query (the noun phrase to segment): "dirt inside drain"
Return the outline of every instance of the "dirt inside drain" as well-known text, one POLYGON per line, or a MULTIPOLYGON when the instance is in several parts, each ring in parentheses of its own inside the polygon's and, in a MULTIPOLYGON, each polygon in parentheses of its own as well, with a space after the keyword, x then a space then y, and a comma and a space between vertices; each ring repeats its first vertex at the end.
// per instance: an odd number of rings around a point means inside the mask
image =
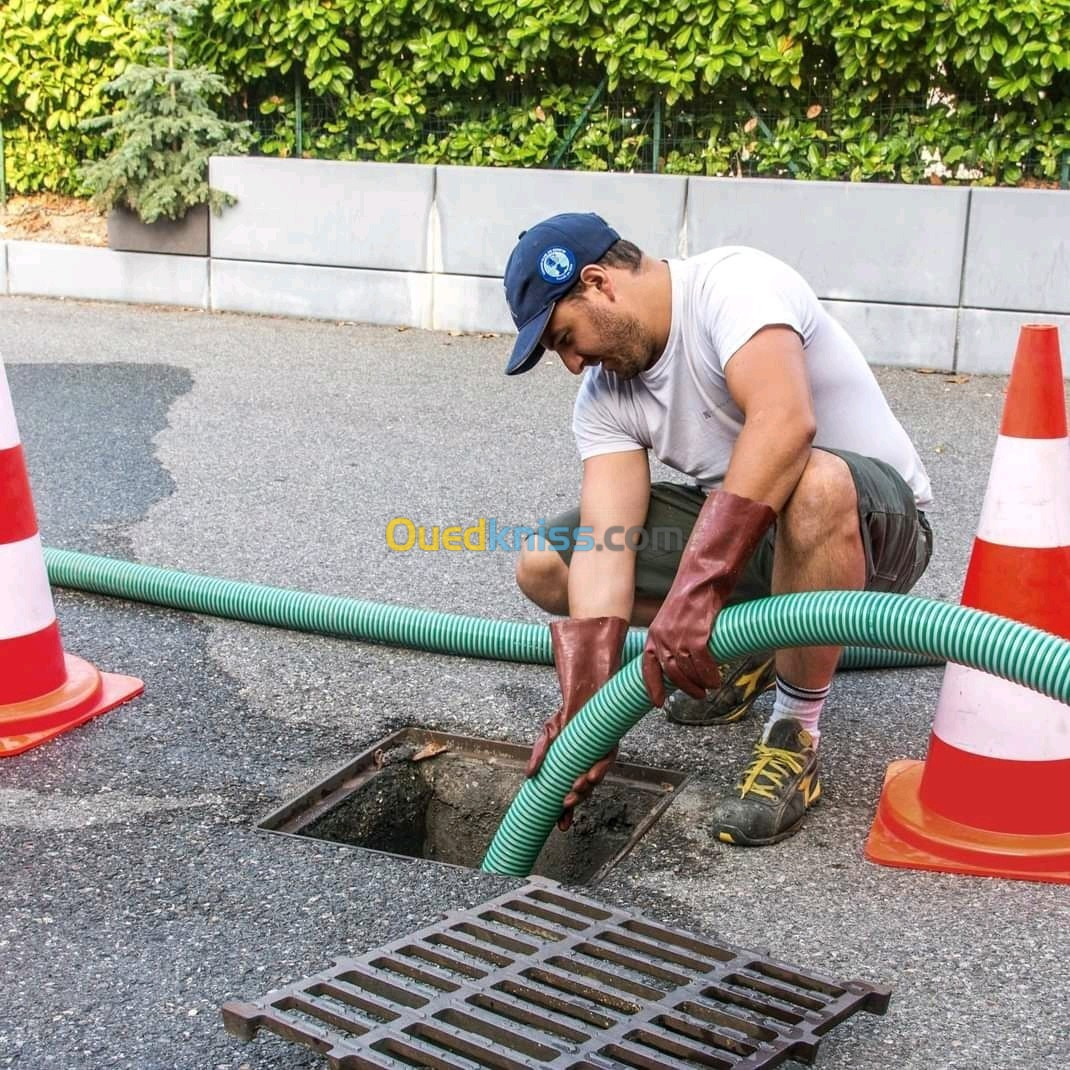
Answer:
MULTIPOLYGON (((522 781, 530 748, 409 727, 380 741, 306 792, 266 817, 259 826, 271 831, 337 842, 370 850, 476 869, 522 781)), ((588 803, 581 807, 568 834, 552 832, 532 872, 570 885, 594 885, 629 852, 662 814, 687 777, 679 772, 619 762, 588 803)))

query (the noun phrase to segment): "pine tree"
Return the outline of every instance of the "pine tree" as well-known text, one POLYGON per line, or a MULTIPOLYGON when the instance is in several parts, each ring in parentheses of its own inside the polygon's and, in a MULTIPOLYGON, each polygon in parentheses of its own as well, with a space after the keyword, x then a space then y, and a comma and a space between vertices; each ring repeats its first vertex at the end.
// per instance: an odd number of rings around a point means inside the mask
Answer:
POLYGON ((102 88, 123 103, 113 114, 84 120, 82 128, 104 132, 113 148, 106 158, 83 165, 80 177, 93 193, 92 204, 103 211, 122 205, 135 212, 145 224, 161 218, 179 219, 193 206, 207 202, 216 214, 235 198, 208 185, 209 156, 245 154, 252 139, 250 123, 221 120, 209 102, 227 92, 223 79, 205 67, 182 68, 187 54, 180 41, 182 30, 190 24, 204 0, 132 0, 127 7, 138 20, 146 43, 146 56, 157 61, 154 65, 132 64, 102 88))

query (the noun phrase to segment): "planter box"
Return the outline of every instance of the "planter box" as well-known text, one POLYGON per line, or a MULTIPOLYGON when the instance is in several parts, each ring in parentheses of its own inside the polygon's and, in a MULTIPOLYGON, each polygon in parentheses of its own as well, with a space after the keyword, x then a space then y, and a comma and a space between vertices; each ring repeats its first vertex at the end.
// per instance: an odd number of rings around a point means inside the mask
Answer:
POLYGON ((160 219, 150 224, 143 223, 136 214, 124 208, 113 209, 107 219, 108 243, 112 250, 197 256, 207 256, 209 252, 209 210, 206 204, 196 206, 179 220, 160 219))

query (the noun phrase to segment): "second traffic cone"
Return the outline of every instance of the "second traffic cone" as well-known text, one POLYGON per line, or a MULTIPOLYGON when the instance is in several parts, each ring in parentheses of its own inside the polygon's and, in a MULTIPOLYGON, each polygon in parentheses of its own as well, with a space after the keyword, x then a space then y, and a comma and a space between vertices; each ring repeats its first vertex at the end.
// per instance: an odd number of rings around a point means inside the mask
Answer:
MULTIPOLYGON (((926 762, 894 762, 888 769, 878 812, 864 852, 870 860, 893 866, 1065 883, 1070 883, 1070 707, 1025 687, 956 663, 946 667, 926 762)), ((962 604, 1009 617, 1070 640, 1070 448, 1058 334, 1055 326, 1033 325, 1022 327, 1012 370, 998 442, 962 596, 962 604)))
POLYGON ((0 757, 16 755, 117 706, 142 692, 144 685, 139 679, 100 672, 85 660, 64 654, 55 613, 25 465, 4 368, 0 359, 0 757))

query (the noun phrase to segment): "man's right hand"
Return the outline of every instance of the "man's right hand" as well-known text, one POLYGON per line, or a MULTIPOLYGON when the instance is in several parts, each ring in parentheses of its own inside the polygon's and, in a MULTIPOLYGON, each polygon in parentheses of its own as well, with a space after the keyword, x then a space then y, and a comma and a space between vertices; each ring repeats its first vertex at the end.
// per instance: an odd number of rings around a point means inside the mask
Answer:
MULTIPOLYGON (((629 624, 620 616, 554 620, 550 626, 555 665, 561 689, 562 703, 557 712, 546 721, 532 749, 526 773, 528 777, 536 775, 550 747, 571 720, 598 690, 619 669, 621 653, 629 624)), ((563 802, 563 813, 557 825, 563 832, 571 826, 573 807, 583 800, 604 777, 616 756, 616 747, 574 781, 571 791, 563 802)))

